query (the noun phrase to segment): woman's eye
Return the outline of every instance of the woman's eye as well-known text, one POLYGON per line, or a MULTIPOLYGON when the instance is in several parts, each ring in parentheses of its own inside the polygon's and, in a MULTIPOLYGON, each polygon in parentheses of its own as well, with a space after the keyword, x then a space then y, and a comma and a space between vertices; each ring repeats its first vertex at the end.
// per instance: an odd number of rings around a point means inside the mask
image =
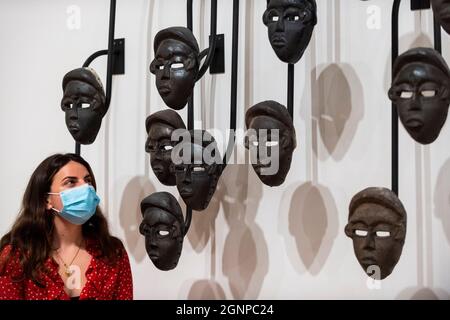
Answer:
POLYGON ((75 181, 71 180, 66 180, 64 184, 66 186, 71 186, 76 183, 75 181))
POLYGON ((81 106, 82 109, 90 108, 91 105, 88 103, 82 103, 81 106))

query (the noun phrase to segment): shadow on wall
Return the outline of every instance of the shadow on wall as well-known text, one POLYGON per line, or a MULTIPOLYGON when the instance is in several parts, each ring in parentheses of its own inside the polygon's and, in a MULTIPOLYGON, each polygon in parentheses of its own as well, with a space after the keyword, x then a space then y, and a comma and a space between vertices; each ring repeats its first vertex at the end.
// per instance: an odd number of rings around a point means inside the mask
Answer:
POLYGON ((142 220, 142 215, 140 209, 140 204, 143 199, 149 195, 155 192, 155 188, 148 178, 144 176, 136 176, 128 182, 123 192, 120 207, 119 218, 120 216, 120 225, 124 231, 126 244, 128 253, 132 255, 137 262, 143 261, 146 256, 145 245, 145 239, 139 232, 139 226, 142 220))
POLYGON ((322 70, 313 88, 315 92, 312 96, 312 117, 318 125, 322 141, 327 151, 326 157, 331 156, 336 160, 341 160, 347 152, 355 134, 359 123, 363 117, 364 113, 364 98, 363 87, 352 66, 344 63, 330 64, 325 67, 323 65, 316 68, 311 72, 316 75, 318 70, 322 70))
POLYGON ((330 191, 324 186, 307 182, 297 187, 293 186, 289 187, 284 194, 280 209, 280 218, 279 223, 281 227, 280 231, 285 241, 288 255, 291 262, 295 269, 300 273, 307 271, 313 275, 319 274, 323 267, 331 251, 331 249, 340 229, 339 225, 337 207, 330 191))
POLYGON ((225 300, 226 298, 225 293, 223 289, 220 284, 215 281, 211 280, 196 280, 192 285, 187 298, 189 300, 225 300))
POLYGON ((434 213, 436 217, 440 220, 442 224, 443 230, 447 238, 447 241, 450 245, 450 159, 445 162, 439 172, 435 189, 434 200, 434 204, 435 208, 434 213))
POLYGON ((433 288, 433 289, 425 287, 411 287, 403 290, 396 298, 398 300, 446 300, 450 299, 449 293, 444 290, 437 288, 433 288))
POLYGON ((222 260, 222 267, 224 275, 227 277, 231 293, 234 299, 257 299, 260 293, 265 278, 268 272, 268 251, 267 244, 262 229, 255 223, 255 219, 260 200, 262 196, 262 184, 256 174, 250 172, 250 180, 249 177, 249 170, 253 170, 250 165, 229 165, 225 171, 222 184, 224 188, 222 200, 224 215, 229 228, 229 232, 226 237, 224 245, 222 260), (225 186, 233 186, 228 188, 225 186))

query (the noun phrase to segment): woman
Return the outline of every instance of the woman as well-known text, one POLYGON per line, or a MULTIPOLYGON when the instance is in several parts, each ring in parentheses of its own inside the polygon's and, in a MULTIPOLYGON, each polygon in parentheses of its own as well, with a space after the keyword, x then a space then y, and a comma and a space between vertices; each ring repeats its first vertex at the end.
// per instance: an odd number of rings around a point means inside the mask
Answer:
POLYGON ((120 240, 109 234, 107 222, 98 205, 99 199, 95 191, 96 185, 92 170, 87 162, 79 156, 72 154, 56 154, 45 159, 37 168, 31 177, 25 192, 20 213, 11 230, 0 240, 0 299, 54 300, 85 299, 107 300, 112 299, 132 299, 132 281, 130 265, 127 254, 120 240))

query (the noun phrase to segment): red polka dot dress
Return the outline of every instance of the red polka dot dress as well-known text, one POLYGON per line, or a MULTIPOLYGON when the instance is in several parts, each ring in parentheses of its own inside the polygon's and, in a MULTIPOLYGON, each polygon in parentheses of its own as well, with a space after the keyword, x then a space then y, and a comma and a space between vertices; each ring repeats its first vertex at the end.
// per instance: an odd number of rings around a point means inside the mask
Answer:
MULTIPOLYGON (((40 281, 45 287, 40 287, 30 279, 23 279, 23 271, 20 262, 20 256, 18 252, 11 253, 11 246, 6 246, 0 254, 0 262, 6 261, 0 276, 0 300, 71 300, 64 289, 64 283, 58 272, 59 267, 55 260, 50 256, 45 263, 45 267, 48 271, 42 275, 40 281)), ((86 243, 86 250, 92 257, 86 272, 86 277, 87 281, 81 292, 79 300, 133 300, 133 288, 130 264, 128 258, 125 248, 122 247, 122 253, 119 259, 115 265, 110 265, 100 257, 101 251, 98 242, 93 240, 88 240, 86 243)))

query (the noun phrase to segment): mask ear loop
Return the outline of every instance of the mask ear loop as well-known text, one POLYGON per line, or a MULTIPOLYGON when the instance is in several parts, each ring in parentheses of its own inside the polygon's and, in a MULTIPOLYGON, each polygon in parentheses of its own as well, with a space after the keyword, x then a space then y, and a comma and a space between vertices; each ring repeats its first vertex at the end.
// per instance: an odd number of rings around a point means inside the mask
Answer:
MULTIPOLYGON (((62 212, 58 210, 52 206, 50 209, 50 211, 54 214, 52 215, 57 216, 57 214, 59 214, 62 212)), ((58 193, 53 193, 49 192, 46 194, 51 195, 61 195, 58 193)), ((48 200, 47 201, 48 203, 48 200)))

